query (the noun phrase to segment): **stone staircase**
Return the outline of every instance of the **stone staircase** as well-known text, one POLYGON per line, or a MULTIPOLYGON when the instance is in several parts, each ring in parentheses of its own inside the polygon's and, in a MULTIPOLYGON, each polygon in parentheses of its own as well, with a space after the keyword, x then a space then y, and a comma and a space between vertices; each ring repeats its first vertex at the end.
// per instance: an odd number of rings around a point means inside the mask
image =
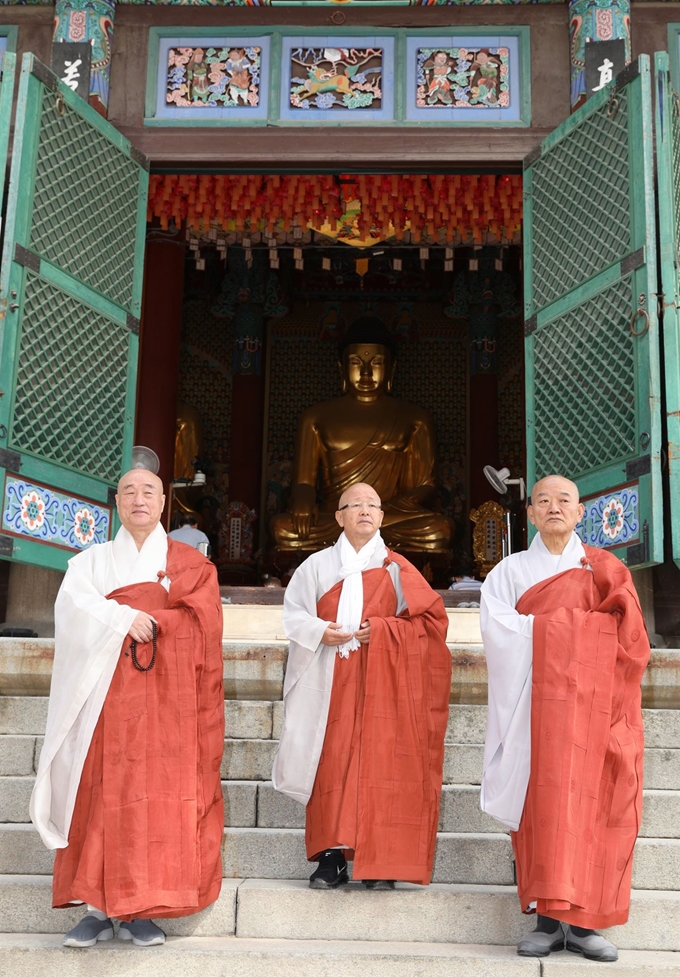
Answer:
MULTIPOLYGON (((76 975, 219 977, 331 977, 360 974, 364 977, 501 977, 514 974, 577 977, 596 966, 571 953, 554 954, 545 961, 518 959, 513 944, 534 924, 517 910, 510 839, 478 807, 485 713, 485 665, 478 642, 476 611, 451 611, 449 638, 454 664, 439 836, 433 885, 426 888, 403 884, 393 892, 369 892, 356 883, 334 892, 310 891, 306 881, 311 870, 304 857, 303 808, 273 791, 269 777, 282 717, 281 693, 286 649, 273 608, 250 609, 256 640, 245 641, 251 627, 243 608, 225 610, 226 741, 222 769, 225 802, 224 885, 218 902, 200 915, 162 923, 170 938, 163 948, 144 951, 115 940, 88 951, 63 950, 60 936, 82 916, 82 908, 51 910, 51 853, 44 849, 27 817, 28 801, 40 752, 46 714, 52 641, 0 639, 0 977, 70 977, 76 975)), ((648 671, 644 688, 646 736, 644 818, 636 849, 630 922, 610 934, 621 950, 620 961, 609 968, 631 975, 680 975, 680 708, 680 652, 658 651, 648 671)))

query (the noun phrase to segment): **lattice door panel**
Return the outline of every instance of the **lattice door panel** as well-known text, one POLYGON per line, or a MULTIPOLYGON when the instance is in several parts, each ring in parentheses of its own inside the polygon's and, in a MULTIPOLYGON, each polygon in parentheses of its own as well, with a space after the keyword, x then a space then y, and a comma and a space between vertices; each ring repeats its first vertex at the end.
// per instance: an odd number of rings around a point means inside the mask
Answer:
POLYGON ((9 443, 12 450, 25 452, 90 473, 113 483, 121 474, 127 386, 127 328, 98 314, 72 296, 28 272, 24 295, 22 328, 17 351, 15 404, 9 443), (95 382, 89 381, 95 367, 95 382))
POLYGON ((110 537, 114 520, 113 494, 117 480, 128 465, 132 447, 149 163, 109 124, 31 55, 24 55, 15 120, 15 133, 0 284, 0 299, 7 309, 0 370, 0 465, 0 556, 62 569, 72 552, 110 537))
POLYGON ((525 162, 525 277, 528 482, 554 472, 576 480, 587 512, 577 530, 586 543, 610 547, 632 567, 663 560, 660 454, 661 443, 659 353, 658 348, 656 243, 649 59, 643 56, 553 133, 525 162), (611 512, 622 515, 612 523, 611 512))
POLYGON ((31 249, 118 304, 132 311, 135 270, 134 260, 137 231, 137 208, 129 204, 136 199, 139 185, 139 164, 123 153, 112 153, 110 140, 91 126, 75 109, 65 104, 56 111, 54 92, 43 87, 41 119, 36 163, 34 196, 29 241, 31 249))
POLYGON ((534 423, 536 478, 562 470, 577 478, 600 466, 627 459, 636 451, 636 410, 634 387, 629 381, 635 370, 634 339, 630 331, 631 281, 629 276, 580 305, 559 316, 546 328, 537 333, 534 344, 534 398, 541 406, 534 423), (590 422, 584 427, 586 417, 590 422))
POLYGON ((668 54, 661 51, 655 55, 656 137, 659 238, 663 319, 662 328, 664 346, 666 423, 667 427, 670 529, 673 560, 680 566, 680 271, 680 95, 672 85, 668 54))
POLYGON ((532 246, 533 287, 530 296, 532 306, 529 315, 545 307, 559 297, 622 258, 632 250, 630 219, 628 141, 629 100, 625 89, 602 105, 536 161, 531 170, 532 246))

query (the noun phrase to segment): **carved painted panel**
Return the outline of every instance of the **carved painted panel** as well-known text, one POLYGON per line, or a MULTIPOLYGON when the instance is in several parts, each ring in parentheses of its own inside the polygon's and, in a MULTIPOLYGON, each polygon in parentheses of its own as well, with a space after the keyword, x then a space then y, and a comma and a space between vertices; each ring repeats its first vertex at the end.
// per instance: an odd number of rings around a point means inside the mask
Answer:
POLYGON ((603 495, 582 498, 585 509, 583 518, 576 528, 577 533, 583 542, 595 547, 615 547, 637 541, 640 536, 640 514, 639 510, 640 500, 639 485, 635 484, 622 486, 603 495))
POLYGON ((282 58, 283 74, 281 82, 280 116, 282 121, 300 124, 309 121, 319 122, 331 119, 335 122, 388 121, 394 118, 394 36, 358 37, 330 36, 296 37, 287 36, 282 39, 282 58))
POLYGON ((468 35, 454 35, 408 36, 406 40, 406 96, 405 117, 407 121, 458 122, 465 124, 530 124, 530 112, 528 78, 528 33, 526 28, 507 29, 507 34, 497 35, 479 31, 468 35))
POLYGON ((47 486, 8 473, 5 478, 2 514, 2 530, 5 535, 29 537, 38 541, 66 549, 81 550, 93 543, 106 542, 111 537, 112 508, 104 504, 70 496, 47 486))
POLYGON ((508 107, 510 103, 509 64, 509 47, 479 47, 471 49, 464 47, 442 48, 426 48, 417 50, 417 84, 416 103, 418 107, 452 107, 465 108, 477 106, 484 108, 508 107))
POLYGON ((181 120, 199 124, 207 119, 225 119, 250 122, 267 118, 268 104, 270 37, 231 37, 224 35, 211 37, 198 36, 174 37, 162 37, 159 42, 155 110, 155 118, 181 120))

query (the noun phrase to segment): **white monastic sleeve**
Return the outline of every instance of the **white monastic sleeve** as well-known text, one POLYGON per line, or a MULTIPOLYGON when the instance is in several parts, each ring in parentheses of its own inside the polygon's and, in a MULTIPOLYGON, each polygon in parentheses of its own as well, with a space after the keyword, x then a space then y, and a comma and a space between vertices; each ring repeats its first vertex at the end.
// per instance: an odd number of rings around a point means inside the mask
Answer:
POLYGON ((288 639, 312 652, 316 651, 326 629, 331 622, 320 619, 316 614, 317 603, 316 580, 312 567, 308 561, 298 568, 293 575, 284 595, 283 622, 284 631, 288 639))
POLYGON ((512 830, 517 830, 522 813, 530 769, 531 667, 533 616, 520 615, 515 608, 519 594, 512 571, 519 569, 509 562, 503 561, 488 576, 481 590, 480 622, 488 672, 488 717, 480 804, 483 810, 512 830))

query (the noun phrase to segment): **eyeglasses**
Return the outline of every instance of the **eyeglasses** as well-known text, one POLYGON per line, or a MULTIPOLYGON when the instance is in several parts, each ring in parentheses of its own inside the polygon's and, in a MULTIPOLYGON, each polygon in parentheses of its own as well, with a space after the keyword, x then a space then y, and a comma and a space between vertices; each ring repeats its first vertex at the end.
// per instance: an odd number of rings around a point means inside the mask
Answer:
POLYGON ((343 511, 348 509, 353 510, 365 509, 366 508, 370 510, 379 511, 383 508, 379 505, 372 503, 354 502, 356 503, 350 503, 340 507, 338 511, 343 511))

